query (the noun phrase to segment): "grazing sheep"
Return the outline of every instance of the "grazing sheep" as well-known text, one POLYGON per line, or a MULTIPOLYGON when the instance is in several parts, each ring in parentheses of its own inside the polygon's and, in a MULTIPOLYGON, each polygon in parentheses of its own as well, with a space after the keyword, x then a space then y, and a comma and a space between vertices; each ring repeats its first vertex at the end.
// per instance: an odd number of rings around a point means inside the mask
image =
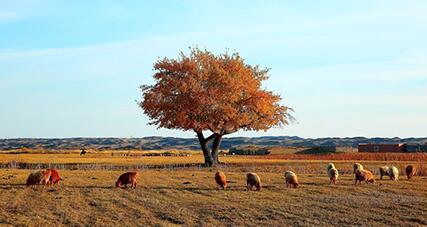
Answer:
POLYGON ((390 179, 395 181, 398 180, 399 172, 397 168, 393 166, 392 166, 390 167, 389 167, 388 171, 388 175, 390 178, 390 179))
POLYGON ((336 184, 336 182, 338 178, 339 174, 338 170, 334 167, 335 168, 330 168, 328 171, 328 175, 330 179, 330 184, 336 184))
POLYGON ((406 170, 406 174, 408 179, 411 179, 413 175, 414 177, 416 173, 416 167, 411 165, 408 165, 405 170, 406 170))
POLYGON ((247 173, 247 188, 248 190, 252 190, 253 186, 255 186, 257 191, 260 191, 261 189, 261 184, 260 177, 255 173, 247 173))
POLYGON ((354 163, 353 168, 354 171, 352 172, 355 174, 357 170, 363 170, 364 169, 362 165, 359 163, 354 163))
POLYGON ((299 184, 298 181, 297 175, 294 172, 290 171, 286 171, 284 175, 285 175, 285 179, 286 187, 290 187, 288 186, 293 185, 294 188, 297 188, 299 184))
POLYGON ((327 169, 328 173, 330 169, 335 168, 335 165, 333 163, 329 163, 327 167, 327 169))
POLYGON ((41 171, 36 171, 38 172, 34 172, 30 173, 27 179, 26 184, 27 187, 31 185, 35 185, 40 184, 41 180, 43 175, 41 171))
POLYGON ((51 173, 49 181, 49 185, 54 185, 58 184, 59 186, 59 181, 62 180, 60 177, 58 170, 54 169, 48 169, 51 173))
POLYGON ((356 185, 358 180, 360 185, 362 181, 365 181, 367 183, 375 183, 374 175, 370 171, 366 170, 361 170, 359 169, 355 171, 355 183, 356 185))
POLYGON ((227 186, 227 183, 225 174, 223 172, 219 171, 220 172, 216 172, 215 176, 215 180, 217 184, 218 188, 218 190, 221 186, 223 190, 225 190, 227 186))
POLYGON ((38 171, 30 173, 27 179, 26 184, 27 187, 31 185, 48 184, 51 173, 51 171, 47 170, 43 171, 38 171))
POLYGON ((389 167, 385 166, 383 166, 379 168, 380 174, 380 178, 382 181, 383 176, 388 176, 389 167))
POLYGON ((131 184, 131 188, 136 188, 137 182, 137 172, 126 172, 119 176, 119 177, 116 183, 116 187, 123 188, 127 188, 127 184, 131 184), (125 185, 124 186, 124 187, 121 186, 125 185))
POLYGON ((49 180, 51 176, 51 171, 49 170, 43 170, 45 171, 40 171, 42 172, 42 176, 41 181, 40 183, 44 185, 48 185, 49 184, 49 180))

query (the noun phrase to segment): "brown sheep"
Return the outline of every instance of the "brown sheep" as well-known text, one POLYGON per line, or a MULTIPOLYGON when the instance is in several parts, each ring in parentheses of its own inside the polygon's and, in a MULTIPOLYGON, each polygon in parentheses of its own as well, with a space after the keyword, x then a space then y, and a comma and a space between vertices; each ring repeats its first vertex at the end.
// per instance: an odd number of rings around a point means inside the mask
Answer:
POLYGON ((45 185, 49 183, 49 179, 51 174, 51 171, 47 170, 43 171, 38 171, 30 173, 30 174, 27 179, 26 184, 27 187, 33 185, 37 185, 41 184, 45 185))
POLYGON ((414 176, 416 175, 416 167, 411 165, 408 165, 405 170, 406 170, 406 174, 408 179, 410 179, 414 176))
POLYGON ((221 186, 223 190, 225 190, 227 186, 227 182, 225 174, 223 172, 219 171, 220 172, 216 172, 215 176, 215 180, 217 184, 218 190, 221 186))
POLYGON ((256 188, 256 191, 261 191, 261 184, 260 177, 255 173, 247 173, 247 188, 249 191, 252 190, 253 186, 257 187, 256 188))
POLYGON ((123 188, 123 189, 127 188, 127 184, 131 184, 131 188, 136 188, 137 182, 137 172, 126 172, 119 176, 119 177, 116 183, 116 187, 123 188), (124 187, 121 186, 125 185, 124 186, 124 187))
POLYGON ((35 185, 40 184, 41 180, 41 179, 43 175, 41 171, 36 171, 38 172, 34 172, 30 173, 27 179, 26 184, 27 187, 33 185, 35 185))
POLYGON ((355 183, 356 185, 358 180, 360 185, 362 181, 365 181, 367 183, 375 183, 374 175, 370 171, 366 170, 362 170, 358 169, 355 174, 355 183))
POLYGON ((59 181, 63 179, 61 178, 60 177, 58 170, 54 169, 47 169, 51 171, 51 175, 49 181, 49 185, 54 185, 58 184, 59 186, 59 181))
POLYGON ((291 171, 286 171, 285 174, 285 179, 286 187, 289 187, 291 185, 295 188, 297 188, 299 184, 298 181, 298 179, 295 173, 291 171))

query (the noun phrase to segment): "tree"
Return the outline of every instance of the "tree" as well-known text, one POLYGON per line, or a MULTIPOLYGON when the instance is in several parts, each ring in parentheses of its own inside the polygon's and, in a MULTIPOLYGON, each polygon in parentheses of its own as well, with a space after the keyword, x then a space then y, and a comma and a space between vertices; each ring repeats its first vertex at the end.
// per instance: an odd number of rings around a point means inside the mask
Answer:
POLYGON ((238 53, 227 53, 216 55, 208 51, 193 47, 188 56, 181 52, 177 59, 164 58, 157 61, 154 65, 155 72, 154 77, 156 83, 152 85, 141 85, 142 99, 139 103, 145 114, 151 119, 149 124, 156 125, 160 128, 176 129, 196 132, 204 157, 206 166, 213 166, 219 163, 218 152, 223 136, 241 130, 267 130, 274 126, 282 126, 287 125, 290 118, 288 107, 280 104, 281 97, 261 88, 262 82, 268 78, 269 69, 262 69, 258 66, 251 66, 245 63, 238 53), (209 136, 205 137, 205 132, 211 132, 209 136))

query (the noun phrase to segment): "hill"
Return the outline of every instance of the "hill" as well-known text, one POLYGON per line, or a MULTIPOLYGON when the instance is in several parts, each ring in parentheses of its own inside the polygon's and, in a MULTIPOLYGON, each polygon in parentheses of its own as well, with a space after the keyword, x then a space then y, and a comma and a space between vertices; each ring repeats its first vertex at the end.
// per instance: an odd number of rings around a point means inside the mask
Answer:
MULTIPOLYGON (((47 150, 66 149, 79 149, 83 147, 87 149, 106 150, 146 150, 169 149, 199 149, 198 139, 194 138, 158 137, 144 137, 142 138, 51 138, 26 138, 0 139, 0 150, 10 150, 27 148, 30 149, 43 149, 47 150)), ((224 138, 221 145, 221 149, 228 149, 234 146, 250 145, 265 146, 284 146, 301 147, 332 146, 355 147, 360 143, 399 143, 422 144, 427 143, 427 137, 421 138, 400 138, 396 137, 390 138, 382 138, 350 137, 340 138, 336 137, 328 138, 303 138, 295 136, 268 136, 266 137, 236 137, 224 138)))

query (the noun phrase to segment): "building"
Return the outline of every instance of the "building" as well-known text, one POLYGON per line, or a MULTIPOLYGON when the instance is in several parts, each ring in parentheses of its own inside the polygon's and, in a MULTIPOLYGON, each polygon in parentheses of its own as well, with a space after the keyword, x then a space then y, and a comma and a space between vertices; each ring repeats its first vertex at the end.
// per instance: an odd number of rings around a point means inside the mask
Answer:
POLYGON ((408 144, 406 147, 406 151, 409 152, 427 152, 427 144, 408 144))
POLYGON ((376 144, 369 143, 365 144, 359 144, 358 147, 358 151, 361 152, 376 152, 380 153, 387 152, 395 152, 397 153, 402 152, 406 152, 406 144, 376 144))

